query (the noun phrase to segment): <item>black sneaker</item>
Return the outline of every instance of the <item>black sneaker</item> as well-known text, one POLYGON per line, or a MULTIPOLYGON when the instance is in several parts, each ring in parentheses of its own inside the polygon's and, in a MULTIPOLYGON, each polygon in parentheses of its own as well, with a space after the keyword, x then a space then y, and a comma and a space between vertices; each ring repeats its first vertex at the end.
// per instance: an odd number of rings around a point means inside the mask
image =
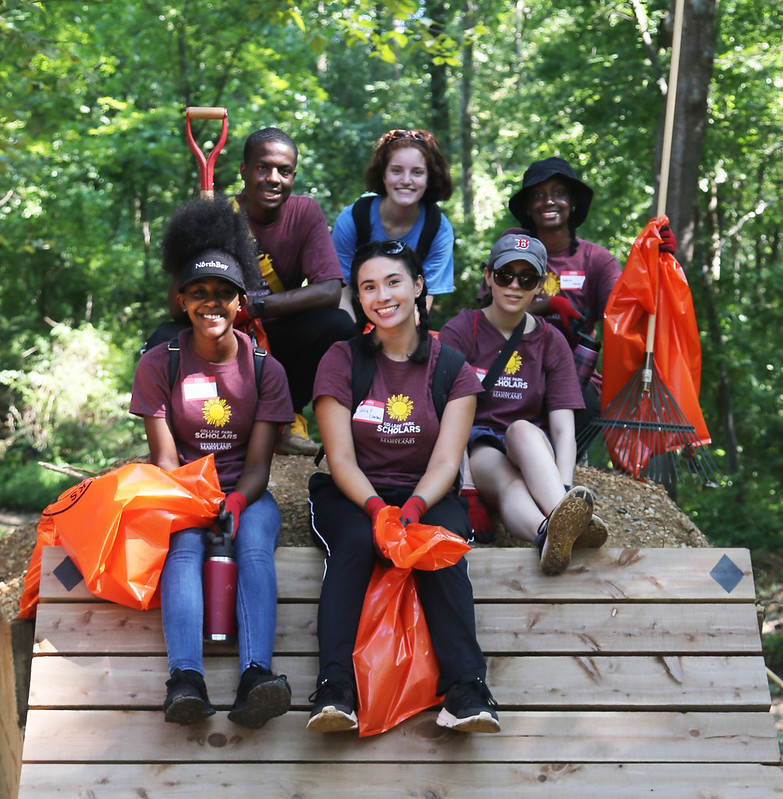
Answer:
POLYGON ((163 706, 166 722, 177 723, 181 725, 188 725, 213 715, 215 711, 209 700, 203 676, 195 670, 185 670, 175 669, 166 684, 168 690, 163 706))
POLYGON ((228 714, 228 719, 237 724, 250 728, 258 729, 271 719, 284 714, 289 710, 291 702, 291 690, 285 675, 275 675, 268 669, 252 664, 241 675, 234 704, 228 714))
POLYGON ((357 729, 358 725, 356 713, 356 695, 353 686, 347 681, 332 681, 325 679, 318 685, 316 690, 308 699, 314 704, 305 729, 317 732, 337 732, 357 729))
POLYGON ((497 703, 482 679, 475 676, 467 676, 459 679, 448 689, 444 698, 444 704, 436 721, 437 725, 463 732, 492 733, 501 732, 496 709, 497 703))
POLYGON ((593 514, 594 499, 590 490, 582 486, 573 486, 540 526, 537 538, 543 534, 544 538, 541 548, 541 568, 546 575, 558 575, 568 567, 575 541, 586 531, 593 514))

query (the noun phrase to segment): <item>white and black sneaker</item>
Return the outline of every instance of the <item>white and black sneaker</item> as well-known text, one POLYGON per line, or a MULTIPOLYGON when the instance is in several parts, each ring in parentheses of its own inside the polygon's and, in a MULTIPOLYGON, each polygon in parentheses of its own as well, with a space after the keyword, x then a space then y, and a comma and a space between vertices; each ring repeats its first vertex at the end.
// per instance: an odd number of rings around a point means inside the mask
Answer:
POLYGON ((308 699, 314 704, 305 729, 316 732, 334 732, 354 730, 358 728, 358 723, 356 713, 356 695, 353 686, 347 681, 332 681, 325 679, 320 682, 315 691, 308 699))
POLYGON ((493 733, 501 732, 496 710, 497 702, 482 679, 475 676, 464 676, 457 680, 446 692, 443 706, 436 721, 437 725, 462 732, 493 733))

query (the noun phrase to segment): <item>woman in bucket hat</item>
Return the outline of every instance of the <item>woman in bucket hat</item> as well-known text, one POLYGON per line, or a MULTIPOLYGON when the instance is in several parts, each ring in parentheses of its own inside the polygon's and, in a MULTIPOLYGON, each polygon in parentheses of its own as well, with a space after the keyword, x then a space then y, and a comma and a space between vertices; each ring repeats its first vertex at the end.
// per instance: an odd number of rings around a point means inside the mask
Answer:
MULTIPOLYGON (((587 218, 594 191, 580 179, 567 161, 559 157, 549 157, 532 163, 524 173, 521 188, 514 193, 509 201, 509 210, 523 227, 507 229, 505 233, 527 233, 536 237, 544 244, 547 252, 547 270, 540 293, 531 304, 530 313, 543 317, 563 332, 573 350, 578 346, 580 335, 594 337, 596 322, 601 321, 608 298, 621 273, 620 265, 607 249, 593 242, 577 237, 576 230, 587 218)), ((576 429, 577 435, 600 410, 600 375, 595 373, 582 390, 586 408, 576 414, 576 429)))

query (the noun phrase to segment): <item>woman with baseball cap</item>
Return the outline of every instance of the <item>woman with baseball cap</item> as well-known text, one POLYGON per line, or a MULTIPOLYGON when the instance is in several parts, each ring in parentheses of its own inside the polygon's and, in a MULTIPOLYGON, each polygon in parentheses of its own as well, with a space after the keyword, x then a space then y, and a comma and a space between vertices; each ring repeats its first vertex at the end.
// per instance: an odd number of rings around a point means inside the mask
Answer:
POLYGON ((481 310, 465 309, 441 328, 440 341, 463 352, 483 384, 468 445, 469 471, 479 499, 497 510, 509 534, 538 545, 545 574, 560 574, 568 565, 573 547, 601 546, 606 538, 606 527, 593 521, 593 496, 585 486, 572 486, 575 462, 574 411, 584 407, 573 359, 564 335, 545 320, 529 313, 529 308, 542 289, 547 267, 547 253, 542 241, 524 234, 504 234, 493 246, 483 274, 491 293, 491 302, 481 310))
MULTIPOLYGON (((274 559, 281 523, 279 508, 267 488, 278 426, 294 419, 285 370, 268 354, 256 386, 254 352, 250 338, 233 327, 238 311, 247 301, 242 265, 253 264, 256 255, 245 226, 238 228, 238 241, 226 241, 226 248, 212 248, 215 236, 208 221, 218 222, 225 206, 199 198, 176 212, 165 233, 164 251, 171 250, 175 241, 186 240, 193 251, 182 260, 175 299, 191 325, 178 333, 179 365, 172 368, 167 342, 146 350, 136 369, 129 411, 143 417, 151 461, 167 472, 212 453, 227 510, 233 520, 233 540, 238 568, 236 607, 240 669, 236 700, 227 717, 241 726, 257 728, 289 709, 291 692, 285 675, 274 675, 270 669, 277 610, 277 593, 274 559), (208 244, 199 251, 198 241, 208 244)), ((204 603, 202 577, 208 529, 190 528, 172 534, 161 576, 162 617, 170 672, 163 709, 166 721, 186 725, 215 714, 205 686, 202 650, 204 603)))

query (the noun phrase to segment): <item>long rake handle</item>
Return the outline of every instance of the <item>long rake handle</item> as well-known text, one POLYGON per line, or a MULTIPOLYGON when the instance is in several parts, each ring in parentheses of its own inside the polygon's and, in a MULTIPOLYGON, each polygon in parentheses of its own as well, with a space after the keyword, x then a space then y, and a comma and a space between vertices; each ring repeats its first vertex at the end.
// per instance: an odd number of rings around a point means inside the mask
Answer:
MULTIPOLYGON (((657 217, 662 216, 665 212, 667 198, 677 92, 678 75, 682 37, 682 28, 684 8, 684 0, 676 0, 675 6, 673 40, 667 96, 661 163, 657 209, 657 217)), ((657 313, 651 313, 648 319, 648 324, 645 351, 645 357, 642 374, 642 390, 649 392, 652 381, 653 355, 657 313)))

